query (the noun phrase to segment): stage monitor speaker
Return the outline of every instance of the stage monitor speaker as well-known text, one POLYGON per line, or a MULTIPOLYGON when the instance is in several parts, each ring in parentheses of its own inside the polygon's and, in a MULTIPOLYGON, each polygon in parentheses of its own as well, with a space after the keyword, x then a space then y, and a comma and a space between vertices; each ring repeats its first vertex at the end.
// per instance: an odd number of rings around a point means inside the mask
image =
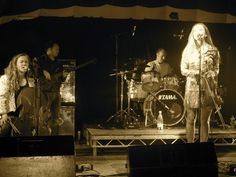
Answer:
POLYGON ((6 137, 0 138, 0 176, 7 177, 31 176, 36 177, 41 177, 45 176, 50 177, 75 177, 75 162, 74 153, 75 155, 74 146, 74 140, 73 136, 37 136, 35 137, 6 137))
POLYGON ((128 149, 128 165, 129 177, 190 177, 200 177, 204 176, 211 177, 218 177, 218 171, 217 158, 214 145, 213 143, 188 143, 186 144, 177 144, 163 145, 141 146, 130 146, 128 149))

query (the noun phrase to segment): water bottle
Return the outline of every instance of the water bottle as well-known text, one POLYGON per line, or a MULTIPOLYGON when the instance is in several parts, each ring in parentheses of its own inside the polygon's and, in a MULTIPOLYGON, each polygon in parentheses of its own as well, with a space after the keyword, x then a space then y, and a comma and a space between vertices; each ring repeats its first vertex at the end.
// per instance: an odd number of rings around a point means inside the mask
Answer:
POLYGON ((235 118, 233 114, 230 118, 230 124, 232 129, 234 129, 235 125, 235 118))
POLYGON ((163 130, 163 120, 162 111, 159 111, 159 113, 156 121, 157 125, 157 129, 159 130, 163 130))

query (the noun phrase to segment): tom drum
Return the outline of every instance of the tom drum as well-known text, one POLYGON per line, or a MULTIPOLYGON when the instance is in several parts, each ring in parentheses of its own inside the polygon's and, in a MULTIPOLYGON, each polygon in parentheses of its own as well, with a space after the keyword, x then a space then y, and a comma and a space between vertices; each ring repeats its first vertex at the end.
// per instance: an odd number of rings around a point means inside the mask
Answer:
POLYGON ((154 71, 150 71, 142 73, 141 78, 142 85, 142 89, 147 92, 153 92, 159 90, 161 86, 161 78, 159 73, 154 71))

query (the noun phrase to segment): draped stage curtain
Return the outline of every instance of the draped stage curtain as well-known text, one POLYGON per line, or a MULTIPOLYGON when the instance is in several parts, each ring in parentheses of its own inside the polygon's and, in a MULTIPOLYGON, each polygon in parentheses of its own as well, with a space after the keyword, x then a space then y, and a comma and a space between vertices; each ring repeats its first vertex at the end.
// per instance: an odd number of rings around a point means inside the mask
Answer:
POLYGON ((19 20, 30 19, 40 17, 90 17, 114 19, 148 19, 169 20, 192 21, 196 21, 218 23, 236 23, 236 1, 232 0, 162 0, 158 1, 152 0, 134 0, 130 1, 106 0, 93 1, 79 0, 58 0, 60 1, 52 0, 13 0, 9 1, 5 0, 0 0, 0 24, 15 20, 19 20))

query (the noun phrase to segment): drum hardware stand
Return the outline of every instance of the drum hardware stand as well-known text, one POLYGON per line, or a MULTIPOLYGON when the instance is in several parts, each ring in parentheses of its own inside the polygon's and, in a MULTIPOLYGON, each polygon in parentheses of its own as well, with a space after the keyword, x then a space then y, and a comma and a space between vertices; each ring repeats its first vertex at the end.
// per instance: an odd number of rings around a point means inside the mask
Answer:
POLYGON ((115 123, 119 123, 123 124, 120 126, 123 126, 124 122, 123 123, 124 119, 124 115, 128 113, 123 109, 123 102, 124 96, 123 92, 124 86, 124 76, 126 73, 130 73, 127 71, 120 71, 119 73, 115 72, 117 73, 110 74, 110 76, 114 76, 115 75, 116 77, 120 76, 121 78, 121 86, 120 101, 120 110, 118 111, 113 115, 109 117, 106 121, 107 122, 109 122, 115 118, 115 123))
MULTIPOLYGON (((111 122, 111 120, 115 119, 114 122, 116 123, 120 123, 122 128, 126 127, 127 123, 128 125, 127 119, 130 118, 130 105, 128 105, 128 108, 124 110, 123 106, 124 96, 124 80, 125 74, 134 72, 132 70, 130 71, 121 71, 118 73, 114 73, 109 75, 112 76, 117 75, 121 77, 121 85, 120 102, 120 110, 113 115, 109 117, 106 121, 106 123, 111 122)), ((129 102, 128 104, 130 104, 129 102)))
MULTIPOLYGON (((111 36, 113 38, 114 36, 115 42, 115 70, 116 74, 115 72, 116 78, 116 112, 118 112, 119 108, 119 98, 118 100, 119 95, 119 91, 118 87, 119 83, 118 85, 119 80, 118 77, 119 79, 118 64, 119 66, 118 60, 119 46, 119 42, 118 44, 119 37, 124 36, 129 34, 131 32, 123 32, 121 33, 117 33, 111 36)), ((132 38, 135 34, 136 26, 134 26, 132 32, 131 30, 132 34, 132 38)))
POLYGON ((155 125, 155 124, 154 120, 151 124, 148 125, 148 112, 152 112, 149 110, 145 112, 145 119, 144 126, 147 127, 151 127, 155 125))
MULTIPOLYGON (((126 117, 126 124, 127 128, 136 128, 137 125, 139 128, 140 124, 139 126, 140 123, 138 121, 138 116, 135 112, 131 107, 130 104, 131 100, 130 93, 126 94, 128 95, 128 107, 124 110, 127 110, 127 114, 125 115, 126 117), (132 114, 131 116, 131 112, 132 110, 132 114)), ((125 80, 128 82, 129 82, 126 78, 125 76, 125 80)))
POLYGON ((119 108, 119 90, 118 86, 119 78, 118 80, 120 73, 118 71, 118 64, 119 66, 118 61, 119 46, 118 43, 119 37, 125 34, 127 34, 127 32, 123 33, 118 33, 111 36, 115 38, 115 74, 113 75, 116 75, 116 112, 118 112, 119 108))
MULTIPOLYGON (((106 122, 108 122, 115 117, 120 117, 122 121, 123 118, 123 116, 126 112, 123 109, 123 78, 124 80, 123 76, 125 73, 122 74, 122 72, 118 72, 118 64, 119 66, 118 59, 119 47, 118 43, 119 37, 129 34, 129 32, 124 32, 120 33, 117 33, 111 36, 112 37, 114 37, 115 41, 115 74, 110 74, 110 76, 116 75, 116 114, 110 117, 109 118, 106 122), (118 80, 120 74, 122 79, 121 87, 122 85, 121 91, 122 93, 120 94, 121 100, 120 111, 119 108, 119 98, 118 100, 119 95, 118 80)), ((136 25, 132 32, 132 36, 134 36, 136 28, 136 25)))

